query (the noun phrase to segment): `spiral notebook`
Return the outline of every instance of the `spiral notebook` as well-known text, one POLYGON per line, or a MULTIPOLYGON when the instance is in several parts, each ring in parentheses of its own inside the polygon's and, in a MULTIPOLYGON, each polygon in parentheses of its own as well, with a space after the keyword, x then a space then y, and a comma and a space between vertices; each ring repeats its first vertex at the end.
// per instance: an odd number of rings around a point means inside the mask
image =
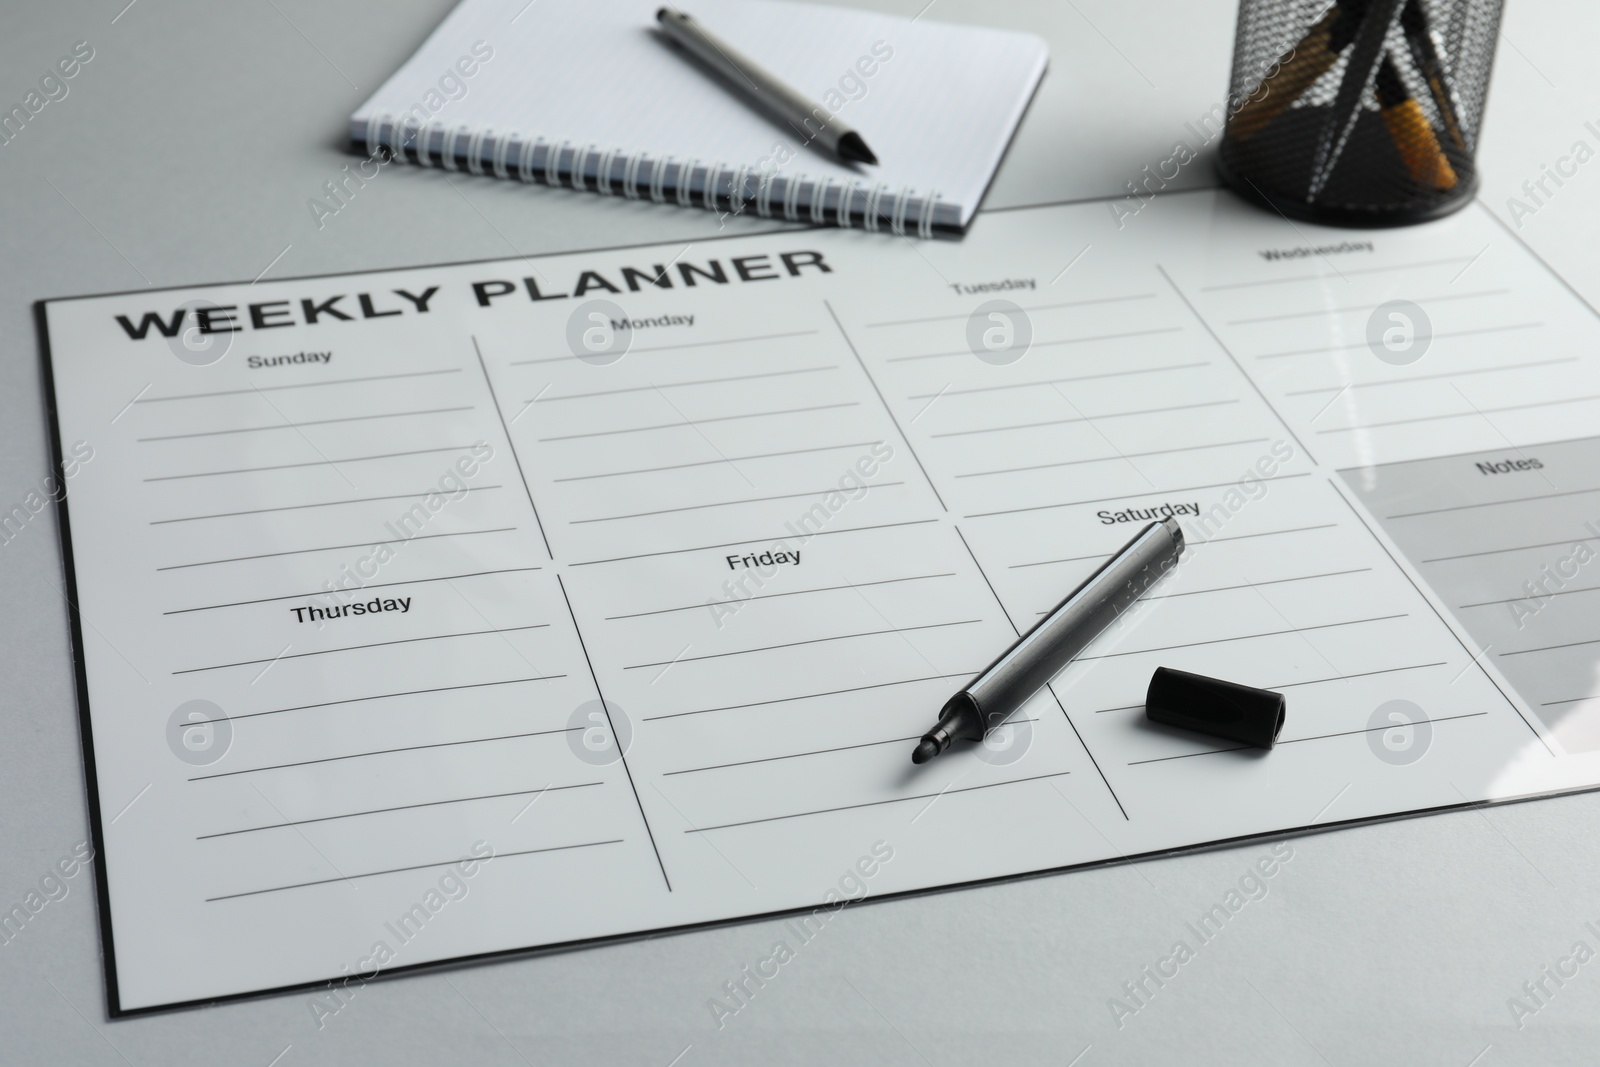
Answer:
POLYGON ((684 206, 918 235, 963 230, 970 222, 1047 66, 1047 46, 1034 35, 780 0, 695 0, 688 10, 723 37, 862 133, 883 163, 877 168, 842 163, 748 105, 671 49, 654 29, 658 0, 536 0, 463 0, 417 51, 350 119, 350 137, 368 153, 387 151, 410 162, 684 206))

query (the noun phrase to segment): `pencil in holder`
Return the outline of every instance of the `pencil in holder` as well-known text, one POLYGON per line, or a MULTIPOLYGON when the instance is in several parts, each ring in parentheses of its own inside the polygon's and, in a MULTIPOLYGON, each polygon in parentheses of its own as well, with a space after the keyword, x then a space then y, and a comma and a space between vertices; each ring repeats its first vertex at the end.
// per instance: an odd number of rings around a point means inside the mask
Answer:
POLYGON ((1226 126, 1217 162, 1222 179, 1239 194, 1293 217, 1332 225, 1387 226, 1421 222, 1457 211, 1474 197, 1478 182, 1475 159, 1503 0, 1274 0, 1242 0, 1239 11, 1226 126))

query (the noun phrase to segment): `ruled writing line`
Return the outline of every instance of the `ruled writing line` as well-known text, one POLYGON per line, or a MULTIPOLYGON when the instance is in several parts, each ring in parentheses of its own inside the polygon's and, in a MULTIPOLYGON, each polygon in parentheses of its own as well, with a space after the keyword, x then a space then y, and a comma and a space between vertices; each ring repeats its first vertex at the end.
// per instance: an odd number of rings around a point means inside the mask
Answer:
POLYGON ((843 585, 811 588, 770 594, 757 594, 747 597, 737 597, 723 601, 703 601, 688 605, 637 612, 605 617, 605 621, 615 621, 692 610, 701 610, 709 607, 735 603, 740 604, 756 601, 816 593, 868 587, 955 576, 953 571, 935 574, 886 579, 843 585))
POLYGON ((345 754, 341 755, 248 768, 191 777, 187 780, 192 782, 281 769, 286 769, 405 752, 418 751, 570 733, 583 730, 580 725, 546 730, 479 738, 472 738, 443 742, 438 742, 345 754))
MULTIPOLYGON (((651 352, 702 348, 721 345, 815 335, 819 331, 813 330, 798 331, 713 340, 661 346, 639 347, 630 347, 629 352, 636 354, 651 352)), ((523 366, 565 362, 569 362, 577 357, 568 355, 530 360, 512 361, 509 366, 523 366)))
MULTIPOLYGON (((381 583, 366 583, 358 588, 363 592, 370 589, 386 588, 501 574, 540 571, 542 566, 525 566, 426 578, 422 578, 381 583)), ((326 588, 307 592, 164 611, 163 616, 294 599, 303 599, 315 596, 327 596, 331 592, 326 588)), ((336 587, 336 592, 349 592, 336 587)))
MULTIPOLYGON (((149 525, 159 525, 298 510, 399 499, 422 499, 440 491, 434 488, 419 491, 363 498, 356 498, 317 502, 175 518, 149 521, 149 525)), ((500 484, 469 486, 460 491, 461 495, 468 493, 503 488, 500 484)))
POLYGON ((706 424, 757 418, 807 413, 825 410, 833 410, 860 406, 858 401, 844 402, 789 409, 745 413, 699 419, 693 424, 685 421, 636 427, 627 427, 601 431, 594 431, 543 438, 538 439, 540 443, 544 443, 609 436, 666 429, 692 428, 697 424, 706 424))
POLYGON ((654 721, 686 717, 723 711, 738 710, 775 704, 802 701, 896 686, 932 681, 943 681, 953 678, 972 677, 977 670, 969 670, 959 672, 857 686, 834 690, 783 697, 732 705, 657 715, 647 717, 642 721, 654 721))
POLYGON ((137 438, 139 443, 190 439, 289 429, 299 430, 304 427, 448 413, 474 410, 471 405, 401 412, 383 413, 284 423, 265 426, 247 427, 137 438))
POLYGON ((372 547, 385 544, 403 544, 421 540, 510 532, 515 532, 516 527, 484 529, 432 534, 420 534, 407 538, 360 542, 349 544, 328 546, 264 553, 242 557, 234 557, 158 567, 155 571, 160 572, 286 556, 344 549, 372 547))
POLYGON ((468 452, 475 446, 469 445, 448 446, 328 460, 310 461, 259 467, 200 472, 143 478, 144 483, 238 474, 242 474, 323 466, 332 466, 343 463, 353 463, 443 452, 468 452))
POLYGON ((982 619, 968 619, 864 632, 829 636, 691 657, 682 657, 672 660, 627 665, 623 669, 627 670, 666 666, 673 663, 695 662, 801 646, 865 637, 981 623, 982 619))
POLYGON ((583 788, 601 785, 600 781, 556 786, 552 785, 540 788, 414 803, 326 816, 322 816, 198 835, 194 840, 205 840, 276 829, 289 828, 318 823, 392 812, 535 794, 541 796, 545 793, 583 788))
POLYGON ((245 395, 261 392, 289 390, 376 381, 459 373, 461 368, 446 368, 437 370, 401 373, 332 380, 318 381, 284 385, 275 385, 243 389, 145 398, 135 402, 139 404, 234 395, 245 395))
MULTIPOLYGON (((814 497, 824 497, 840 491, 838 487, 831 487, 826 489, 774 495, 770 496, 738 499, 660 509, 643 512, 569 520, 569 525, 586 524, 656 516, 745 504, 814 497)), ((863 498, 869 490, 905 485, 905 481, 863 483, 863 498)))
MULTIPOLYGON (((355 874, 345 877, 312 881, 229 894, 205 898, 207 903, 350 880, 356 878, 364 878, 408 871, 450 866, 464 862, 479 860, 483 858, 470 855, 458 859, 355 874)), ((624 843, 622 838, 508 852, 496 852, 492 854, 492 859, 499 859, 624 843)))
POLYGON ((312 651, 285 656, 270 657, 204 667, 179 670, 170 673, 177 675, 229 668, 233 667, 276 662, 281 659, 296 659, 359 650, 369 648, 455 638, 507 633, 550 627, 549 623, 450 634, 443 634, 378 642, 360 645, 312 651))
POLYGON ((1072 772, 1063 771, 955 789, 947 787, 939 792, 897 797, 827 808, 688 829, 684 833, 703 833, 724 829, 812 816, 816 815, 930 798, 945 795, 952 795, 1065 776, 1072 772))

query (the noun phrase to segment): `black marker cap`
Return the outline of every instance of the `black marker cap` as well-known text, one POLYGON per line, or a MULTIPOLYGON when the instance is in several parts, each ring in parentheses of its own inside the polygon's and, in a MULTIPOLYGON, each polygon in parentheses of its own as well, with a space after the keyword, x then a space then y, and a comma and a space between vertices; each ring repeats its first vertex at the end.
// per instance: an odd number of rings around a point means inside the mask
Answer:
POLYGON ((1286 702, 1283 694, 1160 666, 1152 676, 1147 693, 1146 714, 1151 721, 1204 733, 1267 749, 1273 748, 1284 721, 1286 702))

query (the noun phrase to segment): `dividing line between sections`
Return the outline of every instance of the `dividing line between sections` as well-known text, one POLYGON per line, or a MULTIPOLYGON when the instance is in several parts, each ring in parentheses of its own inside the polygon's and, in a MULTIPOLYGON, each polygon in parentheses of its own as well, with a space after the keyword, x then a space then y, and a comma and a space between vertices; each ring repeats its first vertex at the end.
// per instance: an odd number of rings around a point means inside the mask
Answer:
POLYGON ((1314 457, 1273 405, 1268 400, 1264 392, 1251 376, 1245 372, 1238 359, 1162 266, 1158 262, 1155 267, 1173 291, 1235 367, 1237 372, 1254 390, 1264 406, 1284 431, 1300 448, 1313 465, 1319 465, 1314 457))
POLYGON ((943 512, 948 513, 949 510, 935 484, 896 417, 878 384, 866 365, 830 303, 824 298, 824 305, 840 334, 878 398, 885 413, 891 421, 905 446, 922 473, 927 485, 933 493, 943 512))
MULTIPOLYGON (((1091 763, 1118 807, 1125 821, 1129 821, 1129 817, 1114 789, 1070 716, 1052 685, 1046 684, 1049 692, 1091 763)), ((1014 632, 1020 640, 1022 632, 1010 615, 963 533, 956 524, 951 524, 967 553, 1014 632)))
POLYGON ((1419 597, 1429 606, 1445 629, 1455 638, 1462 649, 1488 680, 1546 750, 1552 758, 1556 758, 1556 754, 1545 739, 1526 717, 1518 705, 1505 691, 1479 660, 1480 653, 1474 654, 1412 577, 1368 523, 1365 518, 1335 482, 1333 478, 1329 476, 1328 483, 1337 496, 1360 522, 1372 538, 1391 560, 1396 569, 1405 577, 1419 597))
POLYGON ((518 452, 512 439, 491 380, 489 376, 481 349, 475 335, 471 335, 472 344, 488 391, 500 423, 507 447, 511 453, 526 494, 549 559, 554 557, 552 551, 522 466, 518 452))
MULTIPOLYGON (((583 654, 595 691, 607 720, 607 727, 613 740, 618 737, 611 717, 610 706, 603 694, 580 627, 578 623, 561 575, 557 574, 557 580, 583 654)), ((618 756, 635 799, 642 823, 645 828, 662 877, 669 893, 673 891, 671 882, 666 870, 651 826, 642 804, 626 755, 619 744, 618 756)))

